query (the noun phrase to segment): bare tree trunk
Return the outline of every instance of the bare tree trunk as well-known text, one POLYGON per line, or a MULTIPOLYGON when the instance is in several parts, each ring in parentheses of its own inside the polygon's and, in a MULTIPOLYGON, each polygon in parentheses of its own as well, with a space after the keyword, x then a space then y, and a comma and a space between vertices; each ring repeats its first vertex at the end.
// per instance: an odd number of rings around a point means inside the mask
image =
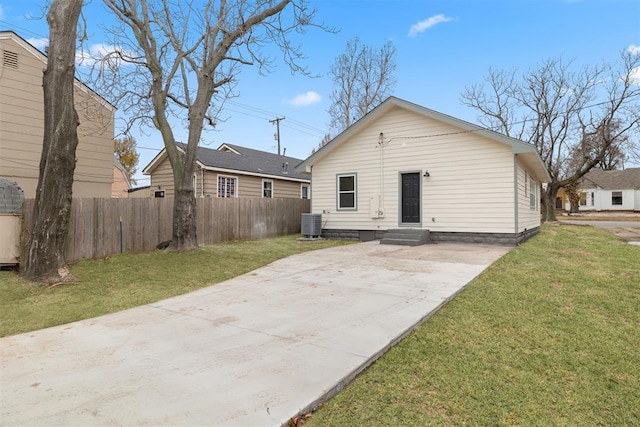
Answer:
POLYGON ((83 0, 54 0, 51 4, 47 19, 50 28, 49 47, 49 58, 43 79, 44 93, 44 137, 31 233, 27 248, 26 266, 21 274, 26 278, 47 283, 59 282, 68 277, 59 270, 66 265, 65 252, 71 205, 73 177, 75 168, 75 152, 78 142, 77 128, 78 124, 78 117, 74 104, 74 86, 76 35, 76 29, 82 6, 83 0))
POLYGON ((196 201, 193 186, 193 168, 190 168, 191 172, 189 172, 186 163, 184 167, 174 173, 174 179, 175 193, 173 211, 173 231, 170 249, 175 250, 186 250, 198 248, 197 240, 196 225, 196 201))
POLYGON ((549 184, 546 189, 542 194, 541 206, 542 210, 542 222, 551 222, 556 221, 555 202, 559 188, 553 184, 549 184))

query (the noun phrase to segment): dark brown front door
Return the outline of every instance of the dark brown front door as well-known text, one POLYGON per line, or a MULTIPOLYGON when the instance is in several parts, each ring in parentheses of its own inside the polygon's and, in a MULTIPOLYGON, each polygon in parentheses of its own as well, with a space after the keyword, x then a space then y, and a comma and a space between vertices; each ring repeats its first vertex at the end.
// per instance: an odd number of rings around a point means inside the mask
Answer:
POLYGON ((420 223, 420 173, 405 173, 401 175, 401 223, 420 223))

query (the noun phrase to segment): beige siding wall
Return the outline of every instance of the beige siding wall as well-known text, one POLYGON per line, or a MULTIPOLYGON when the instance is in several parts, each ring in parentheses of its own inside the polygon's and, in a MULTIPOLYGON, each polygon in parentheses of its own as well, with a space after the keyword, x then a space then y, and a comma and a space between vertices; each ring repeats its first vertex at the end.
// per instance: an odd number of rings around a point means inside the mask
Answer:
POLYGON ((530 177, 520 161, 518 164, 518 232, 522 232, 526 229, 529 230, 540 226, 541 219, 540 214, 540 183, 535 181, 535 204, 533 210, 531 206, 530 197, 531 188, 529 181, 530 177))
POLYGON ((174 196, 174 187, 173 174, 168 157, 165 157, 153 171, 150 177, 150 192, 153 197, 153 191, 160 189, 165 190, 165 197, 174 196))
POLYGON ((458 128, 397 108, 368 126, 313 167, 313 185, 312 212, 323 213, 324 228, 332 229, 382 230, 399 227, 399 172, 421 172, 422 216, 422 224, 414 226, 436 231, 514 233, 514 216, 513 157, 510 147, 481 137, 472 132, 461 132, 458 128), (357 211, 336 211, 336 174, 357 173, 357 211), (371 219, 371 198, 376 201, 381 194, 384 218, 371 219), (377 143, 380 131, 384 133, 385 146, 382 155, 377 143), (422 177, 427 169, 431 177, 422 177))
MULTIPOLYGON (((18 68, 5 67, 0 61, 0 136, 0 176, 16 181, 23 189, 27 198, 35 197, 42 147, 44 114, 43 107, 42 74, 46 66, 41 60, 12 40, 2 39, 0 43, 0 55, 4 55, 4 50, 17 53, 18 57, 18 68)), ((113 112, 108 108, 100 104, 83 89, 77 88, 75 96, 80 125, 78 129, 79 143, 76 153, 77 160, 73 190, 74 197, 110 197, 113 177, 113 112)))
MULTIPOLYGON (((236 178, 236 189, 237 197, 262 197, 262 185, 263 179, 271 179, 258 176, 246 175, 240 173, 220 172, 209 170, 204 170, 204 175, 199 167, 195 172, 196 179, 196 197, 217 197, 217 187, 218 177, 222 176, 236 178), (203 181, 204 183, 204 193, 203 190, 203 181)), ((174 195, 173 175, 169 161, 166 156, 151 173, 151 191, 156 190, 159 186, 164 189, 167 197, 174 195)), ((273 178, 274 198, 301 198, 301 182, 293 181, 280 180, 273 178)))

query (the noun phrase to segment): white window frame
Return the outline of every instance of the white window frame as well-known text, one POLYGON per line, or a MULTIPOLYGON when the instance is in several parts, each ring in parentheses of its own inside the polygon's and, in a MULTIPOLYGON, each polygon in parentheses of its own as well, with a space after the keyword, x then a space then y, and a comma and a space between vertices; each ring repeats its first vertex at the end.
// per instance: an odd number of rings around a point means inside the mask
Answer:
POLYGON ((336 175, 336 206, 337 210, 342 211, 353 211, 357 210, 357 173, 347 173, 345 174, 340 174, 336 175), (348 178, 353 177, 353 190, 341 190, 340 186, 341 178, 348 178), (341 201, 341 194, 353 194, 353 206, 342 206, 341 201))
POLYGON ((301 184, 300 191, 300 198, 303 199, 310 199, 310 185, 308 184, 301 184), (306 198, 304 192, 304 191, 306 188, 306 198))
POLYGON ((623 206, 623 192, 621 191, 612 191, 611 194, 611 205, 614 206, 623 206), (614 198, 616 198, 619 197, 620 201, 620 203, 614 203, 614 198), (618 194, 620 196, 615 196, 618 194))
POLYGON ((222 175, 217 175, 216 184, 216 194, 218 198, 238 198, 238 179, 236 176, 222 175), (231 191, 231 195, 226 195, 226 190, 227 185, 225 181, 224 188, 224 193, 225 195, 221 195, 221 188, 220 179, 227 180, 233 180, 233 186, 231 191))
POLYGON ((588 206, 588 196, 587 192, 581 192, 580 195, 579 206, 588 206))
POLYGON ((534 210, 538 208, 537 182, 531 177, 529 175, 529 195, 530 209, 534 210))
POLYGON ((262 179, 262 198, 274 198, 274 180, 270 179, 262 179), (266 189, 266 184, 270 184, 270 189, 266 189), (267 191, 269 191, 270 195, 267 195, 267 191))
POLYGON ((194 173, 193 176, 193 183, 194 197, 198 197, 198 193, 197 186, 198 184, 197 173, 194 173))

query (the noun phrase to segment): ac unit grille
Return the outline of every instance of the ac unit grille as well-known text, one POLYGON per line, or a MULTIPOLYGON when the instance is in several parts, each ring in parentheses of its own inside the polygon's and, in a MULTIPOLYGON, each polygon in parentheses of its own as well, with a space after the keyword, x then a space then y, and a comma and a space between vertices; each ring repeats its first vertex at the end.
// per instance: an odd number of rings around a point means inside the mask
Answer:
POLYGON ((321 235, 322 223, 322 214, 314 214, 306 213, 302 214, 301 227, 301 234, 308 237, 317 237, 321 235))

